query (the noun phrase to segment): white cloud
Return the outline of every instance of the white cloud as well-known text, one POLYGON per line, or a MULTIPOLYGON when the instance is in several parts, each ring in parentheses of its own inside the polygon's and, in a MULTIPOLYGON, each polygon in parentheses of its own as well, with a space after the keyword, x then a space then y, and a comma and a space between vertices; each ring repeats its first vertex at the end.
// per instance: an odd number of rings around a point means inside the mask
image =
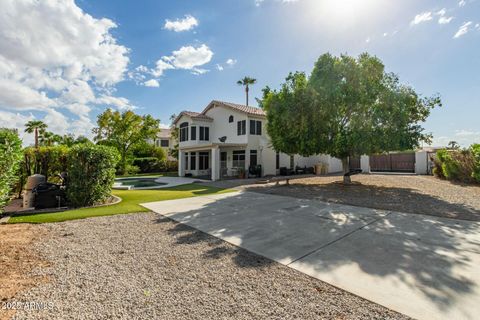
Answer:
POLYGON ((432 145, 439 146, 446 146, 451 141, 455 141, 463 147, 467 147, 474 143, 480 143, 480 131, 461 129, 463 130, 456 130, 451 136, 446 136, 434 137, 432 145))
POLYGON ((417 25, 421 23, 429 21, 433 19, 432 12, 422 12, 424 13, 417 14, 413 20, 411 21, 411 25, 417 25))
POLYGON ((460 7, 464 7, 466 5, 466 1, 465 0, 461 0, 458 2, 458 6, 460 7))
POLYGON ((229 58, 228 60, 227 58, 226 64, 230 66, 234 66, 237 62, 237 60, 235 59, 229 58))
POLYGON ((464 35, 469 32, 470 25, 472 25, 472 22, 470 21, 468 22, 466 22, 461 26, 460 27, 456 33, 453 38, 458 38, 464 35))
POLYGON ((169 129, 170 127, 170 125, 168 124, 162 123, 161 122, 159 127, 162 129, 169 129))
MULTIPOLYGON (((142 65, 138 67, 133 71, 129 73, 129 77, 135 81, 139 85, 154 87, 158 87, 159 85, 158 79, 151 79, 146 82, 147 75, 150 75, 156 78, 162 77, 165 71, 171 69, 177 69, 190 70, 193 75, 200 75, 209 72, 209 70, 200 67, 210 62, 213 56, 213 53, 207 45, 203 44, 197 47, 191 46, 184 46, 177 50, 172 52, 171 56, 164 56, 157 60, 156 63, 155 68, 150 69, 142 65)), ((219 70, 224 67, 217 64, 216 68, 219 70)))
MULTIPOLYGON (((230 58, 225 61, 226 66, 232 68, 237 62, 237 60, 232 58, 230 58)), ((224 70, 224 66, 220 64, 216 64, 216 66, 217 70, 222 71, 224 70)))
POLYGON ((446 13, 446 8, 444 8, 436 12, 437 15, 444 16, 446 13))
POLYGON ((155 79, 151 79, 149 80, 144 82, 144 86, 149 87, 159 87, 159 82, 155 79))
POLYGON ((108 96, 115 99, 116 105, 130 105, 127 99, 111 97, 115 85, 123 79, 129 63, 129 49, 118 43, 110 31, 118 26, 112 20, 104 18, 95 18, 83 11, 71 0, 32 1, 28 0, 2 0, 0 14, 0 111, 2 116, 11 120, 6 124, 19 128, 21 122, 34 117, 24 112, 35 111, 39 112, 36 116, 49 124, 50 129, 62 133, 73 129, 74 122, 78 126, 92 122, 88 118, 93 106, 103 99, 96 96, 108 96), (75 116, 72 120, 64 112, 69 111, 75 116), (9 112, 1 110, 13 110, 9 112))
POLYGON ((190 70, 203 65, 211 61, 213 53, 207 45, 203 44, 196 48, 192 46, 185 46, 180 48, 179 50, 173 51, 171 56, 161 58, 166 62, 169 63, 173 66, 178 69, 185 69, 190 70))
POLYGON ((191 73, 195 75, 201 75, 206 73, 210 71, 209 70, 200 68, 193 68, 191 73))
POLYGON ((446 24, 450 23, 453 19, 453 17, 449 17, 445 16, 447 12, 448 11, 444 8, 434 13, 439 16, 438 23, 441 24, 446 24))
POLYGON ((453 17, 440 17, 438 21, 439 24, 446 24, 450 23, 453 19, 453 17))
POLYGON ((197 26, 198 26, 198 20, 194 17, 190 15, 184 15, 186 16, 182 19, 177 19, 173 21, 166 19, 164 27, 165 29, 177 32, 187 31, 192 29, 197 26))
POLYGON ((122 110, 131 109, 135 109, 136 107, 131 104, 129 100, 123 97, 117 97, 105 95, 103 95, 96 99, 95 103, 97 104, 101 104, 105 106, 110 107, 112 106, 117 108, 118 109, 122 110))
POLYGON ((151 72, 153 76, 158 77, 162 76, 165 70, 172 69, 174 69, 174 65, 173 67, 170 63, 165 62, 165 61, 160 59, 156 62, 156 66, 155 69, 151 72))

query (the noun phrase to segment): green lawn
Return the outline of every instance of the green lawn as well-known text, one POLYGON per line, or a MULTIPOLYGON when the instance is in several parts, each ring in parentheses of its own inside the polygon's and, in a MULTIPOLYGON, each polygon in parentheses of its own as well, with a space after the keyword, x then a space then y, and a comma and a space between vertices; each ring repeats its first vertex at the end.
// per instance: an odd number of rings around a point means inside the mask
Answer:
POLYGON ((57 222, 98 216, 102 216, 140 212, 148 212, 149 210, 139 205, 141 203, 177 199, 185 198, 204 195, 231 192, 232 190, 216 188, 197 184, 189 184, 170 188, 151 190, 114 190, 113 194, 121 198, 121 202, 115 205, 92 208, 88 208, 73 210, 62 212, 48 213, 27 215, 11 217, 7 223, 44 223, 57 222))

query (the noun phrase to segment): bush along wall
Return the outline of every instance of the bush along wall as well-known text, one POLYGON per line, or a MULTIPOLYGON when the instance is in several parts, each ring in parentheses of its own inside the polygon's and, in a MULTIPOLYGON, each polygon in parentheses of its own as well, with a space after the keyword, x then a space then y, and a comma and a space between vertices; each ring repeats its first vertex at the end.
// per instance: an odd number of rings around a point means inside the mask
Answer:
POLYGON ((478 183, 480 183, 480 144, 473 144, 471 147, 472 154, 474 159, 474 167, 472 175, 473 179, 478 183))
POLYGON ((437 151, 435 162, 434 173, 437 177, 449 180, 467 183, 480 183, 480 144, 473 144, 470 148, 461 150, 451 150, 445 149, 437 151))
POLYGON ((20 162, 22 158, 22 143, 17 133, 12 130, 6 129, 0 129, 0 212, 2 212, 4 207, 10 199, 12 188, 15 184, 18 178, 18 170, 20 162))
POLYGON ((67 199, 70 206, 77 207, 90 206, 96 204, 105 202, 111 194, 111 188, 114 182, 115 174, 115 168, 120 158, 119 154, 115 148, 100 145, 87 144, 74 146, 69 152, 67 161, 69 177, 68 178, 67 199))

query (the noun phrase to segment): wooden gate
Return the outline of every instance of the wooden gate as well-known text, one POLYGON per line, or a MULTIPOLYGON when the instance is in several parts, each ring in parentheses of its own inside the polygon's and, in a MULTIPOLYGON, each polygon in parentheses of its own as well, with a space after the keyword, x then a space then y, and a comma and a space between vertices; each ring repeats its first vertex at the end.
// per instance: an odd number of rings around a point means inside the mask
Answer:
POLYGON ((370 168, 372 172, 408 172, 415 173, 415 153, 389 153, 391 154, 371 155, 370 158, 370 168))
POLYGON ((354 170, 361 169, 361 166, 360 157, 350 157, 349 160, 349 166, 350 170, 354 170))

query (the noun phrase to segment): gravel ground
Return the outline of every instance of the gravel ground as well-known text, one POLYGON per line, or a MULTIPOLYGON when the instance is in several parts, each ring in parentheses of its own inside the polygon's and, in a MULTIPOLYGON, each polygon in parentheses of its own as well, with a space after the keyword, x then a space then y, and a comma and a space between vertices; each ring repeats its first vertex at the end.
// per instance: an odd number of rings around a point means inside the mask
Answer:
POLYGON ((480 221, 480 185, 470 185, 456 184, 430 176, 365 174, 352 176, 352 185, 346 186, 341 183, 342 176, 327 176, 296 179, 290 181, 290 186, 281 185, 277 186, 271 185, 261 186, 255 185, 245 186, 241 188, 252 191, 333 202, 380 209, 398 211, 417 214, 424 214, 464 220, 480 221))
POLYGON ((27 290, 39 283, 47 281, 44 277, 31 275, 31 270, 37 267, 45 267, 49 265, 46 262, 39 259, 35 251, 30 248, 33 242, 38 241, 45 235, 45 231, 41 226, 21 225, 0 225, 0 246, 1 250, 0 261, 0 298, 1 302, 0 315, 0 320, 10 319, 15 312, 14 308, 7 307, 7 302, 13 301, 16 295, 23 290, 27 290))
POLYGON ((406 319, 406 317, 279 264, 236 247, 210 236, 152 213, 145 213, 95 218, 43 225, 50 235, 34 246, 35 250, 51 263, 51 267, 36 269, 36 275, 47 276, 50 280, 16 298, 22 301, 51 302, 54 308, 40 311, 17 311, 16 319, 203 319, 207 318, 224 319, 294 319, 406 319))

